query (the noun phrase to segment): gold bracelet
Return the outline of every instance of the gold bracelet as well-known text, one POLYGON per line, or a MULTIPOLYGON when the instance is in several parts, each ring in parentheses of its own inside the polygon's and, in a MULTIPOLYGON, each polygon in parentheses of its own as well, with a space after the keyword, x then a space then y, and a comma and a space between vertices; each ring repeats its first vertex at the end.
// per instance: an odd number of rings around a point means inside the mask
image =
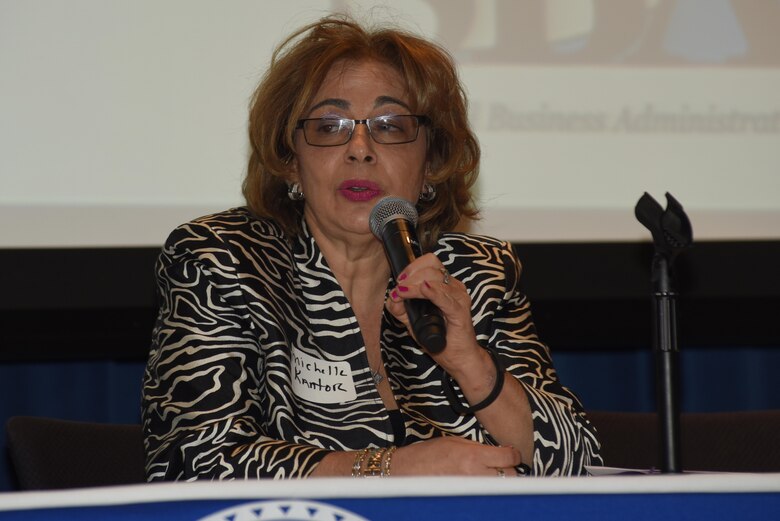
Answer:
POLYGON ((353 465, 352 470, 352 477, 362 477, 363 475, 361 468, 362 468, 363 460, 370 450, 370 449, 366 448, 361 450, 357 452, 353 465))
POLYGON ((386 448, 381 448, 372 451, 368 457, 366 463, 365 468, 363 472, 363 476, 368 477, 378 477, 382 475, 382 462, 384 455, 388 449, 386 448))
POLYGON ((391 459, 394 453, 398 448, 395 446, 391 446, 383 455, 381 465, 382 469, 381 470, 381 477, 389 477, 390 475, 391 459))

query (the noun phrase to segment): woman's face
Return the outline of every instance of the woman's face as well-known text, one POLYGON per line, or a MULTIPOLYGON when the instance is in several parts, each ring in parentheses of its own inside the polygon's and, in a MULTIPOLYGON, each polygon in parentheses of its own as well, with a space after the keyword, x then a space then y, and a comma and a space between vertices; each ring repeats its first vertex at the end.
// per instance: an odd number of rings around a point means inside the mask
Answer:
MULTIPOLYGON (((321 147, 309 145, 305 140, 303 130, 296 130, 295 138, 296 156, 293 162, 293 178, 300 183, 305 196, 304 209, 307 222, 313 233, 320 233, 332 239, 353 240, 370 232, 368 221, 370 211, 383 196, 393 195, 416 203, 422 187, 424 178, 427 141, 425 128, 420 128, 416 141, 402 144, 378 144, 369 135, 366 124, 357 124, 349 142, 339 146, 321 147)), ((362 120, 379 116, 411 114, 410 103, 400 74, 390 66, 373 61, 337 62, 331 69, 302 118, 336 117, 362 120)))

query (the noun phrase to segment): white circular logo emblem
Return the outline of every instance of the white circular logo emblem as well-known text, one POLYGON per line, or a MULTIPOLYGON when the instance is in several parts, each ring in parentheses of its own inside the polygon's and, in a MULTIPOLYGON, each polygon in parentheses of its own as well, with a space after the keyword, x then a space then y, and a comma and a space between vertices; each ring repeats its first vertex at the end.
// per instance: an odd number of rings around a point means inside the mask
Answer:
POLYGON ((198 521, 369 521, 363 517, 337 507, 323 503, 303 500, 274 500, 247 503, 226 509, 202 518, 198 521))

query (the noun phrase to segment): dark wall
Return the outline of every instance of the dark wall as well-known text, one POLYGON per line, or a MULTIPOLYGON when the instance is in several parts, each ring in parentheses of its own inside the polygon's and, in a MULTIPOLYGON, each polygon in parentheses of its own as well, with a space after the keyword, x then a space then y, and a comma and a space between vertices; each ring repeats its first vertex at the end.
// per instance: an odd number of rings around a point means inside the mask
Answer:
MULTIPOLYGON (((585 243, 581 244, 538 244, 516 245, 517 252, 525 267, 525 288, 534 305, 536 322, 546 342, 558 348, 617 348, 650 344, 652 301, 651 297, 650 266, 653 251, 652 244, 624 243, 601 244, 585 243)), ((780 346, 780 274, 780 241, 700 242, 680 255, 675 264, 680 345, 695 347, 780 346)))
MULTIPOLYGON (((98 249, 30 249, 0 250, 0 361, 73 360, 93 359, 144 360, 155 312, 154 264, 158 248, 98 249)), ((651 332, 649 265, 653 246, 639 243, 572 243, 566 244, 523 244, 515 246, 524 265, 524 287, 532 302, 536 322, 543 339, 554 349, 613 349, 649 345, 651 332)), ((780 275, 780 241, 758 242, 699 242, 676 261, 679 301, 680 345, 717 347, 780 346, 780 275)))

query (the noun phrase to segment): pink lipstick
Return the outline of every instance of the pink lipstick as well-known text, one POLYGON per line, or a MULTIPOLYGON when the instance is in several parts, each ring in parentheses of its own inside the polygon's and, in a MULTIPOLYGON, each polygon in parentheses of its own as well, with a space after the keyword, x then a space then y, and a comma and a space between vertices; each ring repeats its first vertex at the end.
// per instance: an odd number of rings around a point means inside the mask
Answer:
POLYGON ((381 195, 382 191, 379 185, 370 181, 362 179, 352 179, 344 181, 340 184, 338 189, 340 194, 348 200, 357 202, 368 201, 381 195))

